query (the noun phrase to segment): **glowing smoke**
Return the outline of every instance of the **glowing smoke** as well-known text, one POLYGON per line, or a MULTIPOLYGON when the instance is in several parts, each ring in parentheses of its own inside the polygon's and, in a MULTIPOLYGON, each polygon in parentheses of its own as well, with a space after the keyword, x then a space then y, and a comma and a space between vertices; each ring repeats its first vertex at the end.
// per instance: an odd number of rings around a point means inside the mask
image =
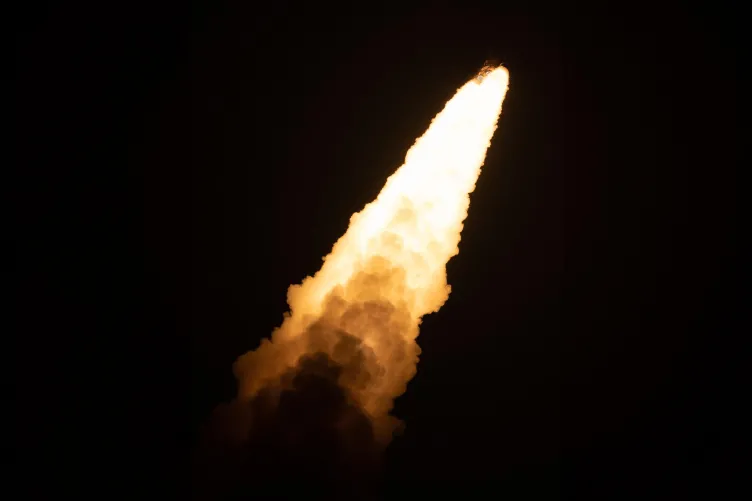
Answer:
POLYGON ((224 411, 236 417, 223 428, 228 440, 245 441, 268 456, 272 448, 264 448, 260 440, 275 440, 275 449, 287 447, 291 450, 308 448, 307 439, 327 440, 329 430, 339 449, 356 449, 387 445, 400 422, 389 414, 395 398, 405 392, 407 383, 415 374, 420 350, 416 341, 422 316, 439 310, 449 296, 445 264, 457 253, 461 231, 469 206, 469 194, 473 191, 498 120, 508 85, 508 71, 502 67, 484 67, 477 76, 460 88, 408 152, 404 163, 387 181, 378 198, 352 217, 347 231, 334 246, 319 272, 288 290, 289 311, 280 327, 255 350, 240 357, 233 368, 240 385, 237 400, 224 411), (309 426, 318 430, 307 435, 309 426))

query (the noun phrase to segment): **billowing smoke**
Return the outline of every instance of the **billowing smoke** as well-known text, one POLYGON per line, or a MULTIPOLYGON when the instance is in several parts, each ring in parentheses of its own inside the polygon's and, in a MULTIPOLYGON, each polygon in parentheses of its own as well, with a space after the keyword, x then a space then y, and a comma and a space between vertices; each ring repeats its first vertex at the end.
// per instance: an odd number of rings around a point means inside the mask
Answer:
POLYGON ((364 499, 379 473, 381 454, 400 422, 388 414, 394 398, 403 392, 406 384, 416 371, 419 349, 415 341, 405 337, 404 333, 415 328, 406 305, 394 305, 386 299, 373 299, 360 302, 347 299, 355 292, 371 288, 376 294, 380 288, 397 286, 404 277, 397 269, 384 268, 385 262, 375 259, 343 287, 335 290, 327 299, 324 311, 304 332, 287 342, 264 342, 256 351, 248 353, 237 362, 235 369, 239 379, 246 377, 249 370, 258 379, 252 396, 238 399, 217 409, 211 427, 211 446, 215 448, 213 457, 206 457, 212 464, 201 464, 202 469, 212 469, 212 485, 202 486, 209 491, 203 499, 219 499, 229 495, 253 498, 275 496, 288 499, 301 489, 326 495, 328 499, 364 499), (357 334, 366 330, 378 335, 389 349, 389 368, 383 365, 372 348, 357 334), (393 371, 404 384, 388 393, 369 394, 382 385, 387 370, 393 371), (371 415, 361 402, 370 398, 376 400, 383 412, 371 415), (291 351, 301 355, 293 366, 287 366, 284 362, 291 351))
POLYGON ((448 298, 450 290, 446 280, 446 262, 459 252, 458 246, 470 199, 495 128, 507 88, 508 74, 504 68, 484 67, 476 78, 465 84, 438 114, 427 131, 408 152, 405 163, 390 177, 377 199, 352 217, 349 229, 325 259, 321 271, 288 291, 290 310, 281 326, 255 350, 240 357, 233 368, 240 386, 236 400, 217 409, 211 428, 215 452, 204 455, 204 471, 214 468, 216 485, 208 488, 208 499, 219 499, 231 492, 254 497, 269 495, 285 498, 285 488, 305 488, 309 495, 319 489, 330 498, 365 499, 364 486, 370 485, 378 470, 380 455, 402 423, 390 413, 395 398, 402 394, 416 371, 420 350, 416 340, 422 316, 437 311, 448 298), (269 493, 262 494, 262 484, 269 487, 269 493))

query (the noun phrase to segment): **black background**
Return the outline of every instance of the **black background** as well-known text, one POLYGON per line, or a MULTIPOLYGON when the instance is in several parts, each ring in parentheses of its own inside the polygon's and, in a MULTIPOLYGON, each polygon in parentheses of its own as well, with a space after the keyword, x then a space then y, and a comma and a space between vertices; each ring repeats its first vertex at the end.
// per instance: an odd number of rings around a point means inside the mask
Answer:
POLYGON ((287 287, 314 273, 355 212, 372 199, 444 102, 491 57, 508 67, 512 79, 500 122, 472 201, 458 256, 447 265, 453 293, 441 312, 426 318, 419 339, 423 352, 418 372, 394 410, 408 427, 390 446, 380 490, 385 498, 422 495, 507 496, 514 499, 679 499, 706 487, 718 489, 717 471, 733 472, 734 438, 724 436, 736 366, 728 360, 741 333, 735 284, 737 65, 732 12, 694 10, 680 3, 614 4, 598 13, 584 5, 557 6, 508 2, 480 6, 359 4, 335 6, 225 2, 40 5, 17 23, 16 144, 23 179, 14 191, 21 230, 16 244, 21 351, 15 362, 21 384, 18 462, 30 466, 20 477, 26 491, 189 498, 191 450, 211 409, 235 395, 231 363, 282 322, 287 287))

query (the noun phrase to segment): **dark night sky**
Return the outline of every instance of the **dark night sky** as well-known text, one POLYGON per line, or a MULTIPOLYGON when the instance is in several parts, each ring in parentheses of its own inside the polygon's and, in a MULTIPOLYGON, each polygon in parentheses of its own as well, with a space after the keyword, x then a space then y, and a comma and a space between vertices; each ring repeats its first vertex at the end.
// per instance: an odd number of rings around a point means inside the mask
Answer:
POLYGON ((18 24, 17 143, 23 179, 17 191, 21 234, 17 247, 22 345, 17 378, 29 387, 21 401, 21 462, 31 461, 26 488, 187 498, 190 452, 211 409, 235 394, 232 362, 282 322, 287 287, 314 273, 355 212, 372 199, 444 102, 491 57, 510 69, 510 90, 463 231, 460 253, 447 267, 453 294, 439 313, 426 318, 419 339, 423 352, 418 372, 394 412, 407 423, 406 433, 391 444, 379 489, 387 499, 408 491, 430 496, 460 485, 474 499, 489 491, 513 499, 669 499, 713 485, 716 470, 733 470, 733 441, 722 434, 737 366, 726 361, 740 332, 735 282, 737 49, 727 13, 692 10, 680 4, 613 5, 608 16, 582 7, 542 7, 500 2, 478 7, 358 5, 347 10, 280 3, 275 7, 228 1, 191 4, 43 7, 18 24))

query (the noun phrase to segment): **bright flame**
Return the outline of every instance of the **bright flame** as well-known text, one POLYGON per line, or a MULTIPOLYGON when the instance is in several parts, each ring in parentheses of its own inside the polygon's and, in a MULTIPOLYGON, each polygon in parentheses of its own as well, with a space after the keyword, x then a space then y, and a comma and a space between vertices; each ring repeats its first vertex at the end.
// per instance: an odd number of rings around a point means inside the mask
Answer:
POLYGON ((476 77, 462 86, 408 152, 404 163, 387 181, 377 199, 351 218, 348 230, 335 245, 317 274, 290 288, 288 294, 290 310, 281 326, 256 351, 247 353, 236 362, 235 371, 240 382, 239 399, 251 398, 262 388, 276 382, 305 355, 323 352, 344 368, 339 383, 371 418, 380 437, 388 442, 395 420, 388 415, 395 398, 405 391, 407 383, 416 371, 419 349, 416 342, 421 317, 438 310, 447 299, 450 291, 446 276, 446 264, 459 250, 460 235, 469 206, 469 194, 473 191, 494 132, 508 86, 508 71, 502 67, 484 67, 476 77))

